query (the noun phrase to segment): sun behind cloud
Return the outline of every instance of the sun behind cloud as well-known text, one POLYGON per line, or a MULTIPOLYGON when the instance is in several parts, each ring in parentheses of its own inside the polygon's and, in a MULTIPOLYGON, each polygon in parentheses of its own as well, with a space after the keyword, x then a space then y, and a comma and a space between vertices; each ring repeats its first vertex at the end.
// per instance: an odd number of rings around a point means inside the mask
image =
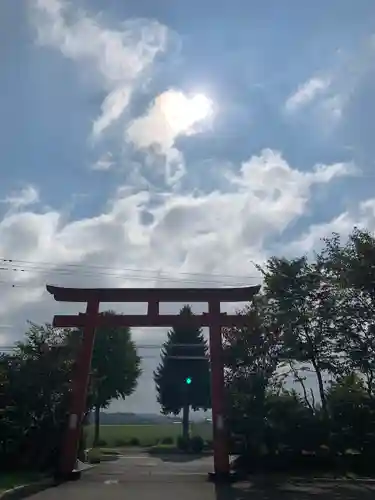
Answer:
POLYGON ((212 100, 205 95, 200 93, 188 95, 180 91, 170 89, 157 96, 146 113, 142 116, 135 119, 130 125, 127 130, 127 136, 137 147, 146 148, 153 144, 157 144, 165 151, 173 147, 176 137, 183 135, 191 135, 198 132, 196 126, 202 123, 213 115, 214 106, 212 100))
POLYGON ((172 129, 180 133, 187 132, 196 124, 207 118, 212 114, 213 108, 213 103, 208 97, 203 94, 196 94, 191 97, 186 96, 181 92, 177 92, 166 95, 164 94, 161 96, 167 97, 163 103, 162 110, 165 116, 166 121, 172 129))

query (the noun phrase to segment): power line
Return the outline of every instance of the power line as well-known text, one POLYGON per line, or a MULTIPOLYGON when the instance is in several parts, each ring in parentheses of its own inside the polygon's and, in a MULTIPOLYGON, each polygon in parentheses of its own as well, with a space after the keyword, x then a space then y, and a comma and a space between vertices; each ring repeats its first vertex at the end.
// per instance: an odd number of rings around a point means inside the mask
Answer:
MULTIPOLYGON (((166 283, 173 283, 186 284, 186 283, 198 285, 215 285, 219 287, 226 286, 236 286, 234 287, 243 286, 249 286, 249 282, 236 282, 236 283, 205 281, 183 280, 183 281, 175 279, 164 279, 163 281, 166 283)), ((0 286, 12 288, 28 288, 32 287, 36 288, 45 286, 45 282, 14 283, 9 281, 0 280, 0 286)), ((145 278, 134 278, 132 277, 127 279, 136 282, 141 281, 145 281, 150 284, 150 280, 145 278)), ((56 283, 56 285, 63 286, 67 286, 67 284, 63 285, 60 283, 56 283)), ((79 287, 82 288, 82 282, 79 287)), ((78 285, 76 285, 69 285, 74 287, 78 285)), ((50 284, 55 284, 51 282, 50 284)))
MULTIPOLYGON (((235 280, 242 279, 244 280, 261 279, 261 275, 236 275, 204 273, 174 272, 172 277, 168 275, 168 271, 133 268, 112 268, 112 267, 77 264, 67 264, 63 266, 57 266, 52 263, 0 258, 1 262, 9 267, 0 267, 0 271, 4 271, 22 273, 35 272, 33 273, 55 274, 71 276, 72 275, 77 276, 77 269, 82 270, 79 275, 94 278, 101 276, 119 279, 144 280, 151 280, 175 282, 208 283, 221 284, 223 283, 212 280, 216 278, 222 280, 235 280), (177 279, 174 275, 185 276, 191 276, 202 277, 201 279, 191 280, 186 280, 185 278, 177 279), (114 270, 115 273, 106 272, 90 271, 90 269, 114 270), (204 276, 213 279, 203 279, 204 276), (145 275, 149 272, 149 276, 145 275)), ((309 275, 313 275, 329 281, 329 277, 323 276, 317 272, 310 272, 309 275)), ((247 285, 248 281, 240 282, 247 285)), ((15 286, 19 286, 19 283, 14 283, 15 286)), ((0 283, 8 283, 1 280, 0 283)), ((285 275, 286 279, 289 276, 285 275)))
MULTIPOLYGON (((162 275, 148 276, 133 274, 98 273, 84 272, 77 273, 77 271, 60 269, 49 269, 51 270, 32 268, 27 269, 7 268, 0 268, 0 271, 8 272, 29 273, 43 274, 44 278, 47 275, 54 275, 78 278, 81 279, 84 277, 98 279, 102 277, 114 279, 117 279, 133 281, 150 281, 174 283, 210 284, 215 285, 228 285, 245 286, 249 285, 249 280, 244 281, 244 276, 223 276, 221 281, 206 279, 188 279, 184 277, 178 278, 171 276, 162 275), (237 282, 233 283, 234 279, 237 282)), ((2 280, 0 283, 23 287, 24 284, 11 281, 6 281, 2 280)), ((256 279, 254 277, 248 279, 256 279)))
MULTIPOLYGON (((167 271, 163 271, 159 269, 149 269, 131 268, 127 267, 119 268, 95 265, 83 264, 67 264, 60 266, 50 262, 36 261, 30 261, 14 259, 0 258, 0 261, 6 264, 10 264, 16 267, 21 267, 27 269, 14 269, 12 270, 25 271, 48 271, 73 272, 79 269, 88 270, 88 269, 108 271, 117 271, 113 274, 106 272, 102 275, 115 276, 120 273, 129 272, 138 274, 143 273, 149 273, 158 275, 167 273, 167 271)), ((173 274, 183 276, 190 276, 205 277, 222 279, 229 278, 238 279, 239 277, 253 279, 259 279, 260 276, 250 275, 234 275, 210 273, 184 272, 180 271, 173 274)), ((0 270, 9 270, 4 268, 0 268, 0 270)), ((95 272, 95 276, 99 273, 95 272)))

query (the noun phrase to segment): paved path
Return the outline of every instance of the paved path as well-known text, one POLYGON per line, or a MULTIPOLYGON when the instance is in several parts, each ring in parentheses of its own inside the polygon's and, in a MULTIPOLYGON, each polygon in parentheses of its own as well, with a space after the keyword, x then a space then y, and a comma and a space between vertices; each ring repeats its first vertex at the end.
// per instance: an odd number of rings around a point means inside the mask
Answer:
POLYGON ((277 483, 271 484, 269 480, 241 483, 229 486, 217 487, 207 481, 207 472, 212 470, 212 463, 210 458, 183 461, 177 457, 168 460, 149 456, 140 452, 121 457, 118 461, 102 463, 89 471, 85 472, 80 480, 62 485, 31 496, 31 500, 158 500, 319 500, 367 500, 375 498, 375 486, 334 483, 326 484, 317 482, 313 484, 300 481, 277 483))

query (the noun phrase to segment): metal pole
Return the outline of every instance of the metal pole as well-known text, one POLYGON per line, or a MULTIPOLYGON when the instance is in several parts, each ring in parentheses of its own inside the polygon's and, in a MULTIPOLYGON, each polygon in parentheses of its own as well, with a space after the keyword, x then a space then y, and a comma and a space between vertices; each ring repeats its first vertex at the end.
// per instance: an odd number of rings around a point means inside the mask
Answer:
POLYGON ((69 477, 72 473, 75 467, 83 419, 86 408, 87 393, 93 348, 95 335, 96 321, 99 310, 99 300, 92 300, 87 303, 86 316, 86 320, 83 332, 83 336, 76 362, 72 380, 72 392, 70 405, 69 420, 63 441, 59 475, 64 478, 69 477))
POLYGON ((220 301, 209 301, 210 328, 209 326, 210 347, 211 371, 211 388, 212 410, 213 429, 214 445, 214 466, 215 476, 219 478, 224 478, 229 475, 230 470, 229 465, 229 459, 227 441, 224 422, 224 377, 223 354, 221 333, 220 312, 220 301))

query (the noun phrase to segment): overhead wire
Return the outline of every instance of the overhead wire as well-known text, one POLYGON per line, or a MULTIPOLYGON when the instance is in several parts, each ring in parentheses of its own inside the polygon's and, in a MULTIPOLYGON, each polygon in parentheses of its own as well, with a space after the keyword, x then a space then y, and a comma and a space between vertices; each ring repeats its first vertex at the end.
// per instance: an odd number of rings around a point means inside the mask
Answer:
MULTIPOLYGON (((249 286, 249 280, 245 281, 243 276, 223 276, 221 281, 210 279, 189 279, 186 277, 181 278, 164 275, 146 276, 139 274, 118 274, 81 272, 77 273, 77 271, 52 269, 48 271, 44 269, 18 269, 14 268, 10 269, 0 268, 0 272, 5 271, 21 272, 26 273, 28 272, 43 275, 44 278, 47 275, 53 276, 53 275, 65 277, 69 277, 82 280, 82 278, 96 279, 97 280, 101 278, 120 279, 123 281, 144 281, 149 282, 180 283, 185 283, 207 285, 214 285, 219 286, 223 285, 242 286, 249 286)), ((18 287, 30 286, 30 282, 26 283, 16 282, 8 280, 0 280, 0 284, 18 287)), ((255 277, 248 279, 256 279, 255 277)))
MULTIPOLYGON (((76 273, 77 270, 88 271, 90 275, 116 276, 123 277, 125 273, 133 273, 137 276, 141 276, 147 278, 156 278, 160 279, 162 274, 167 274, 170 272, 159 269, 152 269, 123 267, 118 268, 85 264, 68 264, 60 265, 52 263, 39 261, 28 261, 24 260, 0 258, 0 263, 12 267, 0 267, 0 271, 13 271, 26 272, 30 271, 41 272, 49 272, 76 273), (145 276, 148 272, 152 276, 145 276), (115 271, 113 274, 107 271, 115 271), (100 270, 104 271, 98 273, 100 270)), ((201 278, 207 277, 211 279, 236 279, 240 278, 259 279, 259 276, 253 275, 238 275, 228 274, 206 273, 189 272, 179 271, 170 271, 173 275, 184 276, 195 276, 201 278)), ((170 279, 168 275, 165 279, 170 279)))

